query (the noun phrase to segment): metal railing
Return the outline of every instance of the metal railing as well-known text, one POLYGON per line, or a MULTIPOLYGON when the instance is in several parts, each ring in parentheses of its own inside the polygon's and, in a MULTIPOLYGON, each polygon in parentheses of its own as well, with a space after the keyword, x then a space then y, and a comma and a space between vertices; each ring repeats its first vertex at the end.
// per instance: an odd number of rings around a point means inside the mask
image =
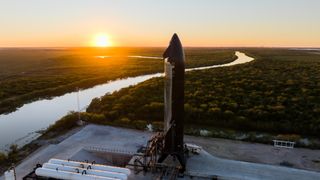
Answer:
POLYGON ((101 147, 100 147, 98 146, 87 146, 83 148, 88 151, 102 152, 115 153, 119 154, 132 155, 136 154, 136 152, 126 150, 118 148, 101 147))

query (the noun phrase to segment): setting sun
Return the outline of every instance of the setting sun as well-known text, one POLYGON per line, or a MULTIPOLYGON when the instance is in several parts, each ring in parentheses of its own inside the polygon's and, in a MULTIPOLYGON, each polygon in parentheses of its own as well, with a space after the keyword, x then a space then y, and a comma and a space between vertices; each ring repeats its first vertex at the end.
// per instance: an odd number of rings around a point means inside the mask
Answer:
POLYGON ((112 46, 112 42, 110 40, 109 36, 105 34, 99 34, 95 36, 93 42, 92 41, 92 46, 99 47, 107 47, 112 46))

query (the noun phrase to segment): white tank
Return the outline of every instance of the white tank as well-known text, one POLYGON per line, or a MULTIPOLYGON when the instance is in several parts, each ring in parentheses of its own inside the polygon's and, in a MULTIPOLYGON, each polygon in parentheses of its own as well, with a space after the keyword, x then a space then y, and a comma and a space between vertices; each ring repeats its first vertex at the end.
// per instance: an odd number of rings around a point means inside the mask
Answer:
POLYGON ((117 167, 113 166, 108 166, 104 165, 94 164, 82 162, 72 161, 56 159, 50 159, 48 162, 52 164, 57 164, 69 166, 81 168, 83 168, 87 169, 89 165, 90 167, 91 165, 91 169, 97 170, 104 171, 114 172, 121 173, 125 174, 129 176, 130 174, 130 169, 126 168, 117 167))
POLYGON ((127 179, 127 175, 122 173, 113 172, 107 171, 103 171, 91 169, 86 169, 77 167, 73 167, 64 165, 54 164, 48 163, 44 163, 42 167, 44 168, 51 169, 55 170, 58 169, 58 171, 64 171, 76 173, 80 173, 80 174, 84 171, 89 175, 93 175, 105 177, 121 179, 121 180, 125 180, 127 179))
POLYGON ((14 170, 10 170, 6 171, 4 175, 5 175, 5 180, 15 180, 15 174, 14 170))
POLYGON ((47 177, 59 179, 70 180, 117 180, 119 179, 113 178, 104 177, 92 175, 83 175, 79 173, 75 173, 63 171, 58 171, 50 169, 44 168, 37 168, 35 172, 37 176, 47 177))

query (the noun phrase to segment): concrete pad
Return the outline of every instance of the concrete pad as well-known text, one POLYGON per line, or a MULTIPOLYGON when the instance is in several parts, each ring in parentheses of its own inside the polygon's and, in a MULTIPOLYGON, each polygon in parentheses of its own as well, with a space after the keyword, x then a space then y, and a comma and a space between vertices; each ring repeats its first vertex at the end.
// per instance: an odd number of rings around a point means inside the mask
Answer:
MULTIPOLYGON (((130 155, 130 152, 136 152, 141 146, 145 146, 153 133, 135 130, 108 126, 88 125, 78 132, 74 134, 60 143, 55 145, 50 145, 37 151, 24 160, 21 164, 16 167, 17 177, 20 179, 33 170, 36 164, 47 162, 50 158, 69 159, 73 158, 81 160, 86 159, 90 161, 95 160, 98 162, 99 160, 104 161, 101 152, 88 151, 89 147, 95 147, 91 149, 106 149, 115 152, 126 152, 130 155)), ((285 167, 254 163, 231 160, 214 156, 212 155, 214 151, 209 153, 205 151, 208 147, 204 147, 204 150, 198 155, 194 155, 189 158, 187 162, 187 175, 200 176, 198 179, 209 177, 217 177, 224 179, 277 179, 282 180, 297 179, 316 180, 320 179, 320 173, 316 172, 285 167)), ((223 143, 219 144, 214 144, 212 138, 206 141, 200 138, 194 137, 187 137, 186 142, 195 141, 192 143, 202 146, 202 144, 209 146, 211 142, 213 148, 225 150, 235 157, 234 151, 227 148, 234 147, 229 144, 229 146, 224 146, 223 143)), ((144 179, 155 177, 154 175, 147 175, 139 174, 133 178, 144 179)), ((189 179, 191 178, 185 175, 184 179, 189 179)), ((224 139, 224 141, 220 139, 221 142, 226 142, 224 139)), ((261 145, 265 146, 269 145, 261 145)))
POLYGON ((227 179, 232 179, 261 180, 290 180, 294 179, 315 180, 320 180, 320 173, 315 172, 284 167, 253 163, 238 161, 224 159, 215 157, 203 150, 199 155, 193 155, 188 159, 187 164, 187 174, 192 175, 197 175, 203 177, 207 176, 211 177, 215 174, 218 178, 227 179))

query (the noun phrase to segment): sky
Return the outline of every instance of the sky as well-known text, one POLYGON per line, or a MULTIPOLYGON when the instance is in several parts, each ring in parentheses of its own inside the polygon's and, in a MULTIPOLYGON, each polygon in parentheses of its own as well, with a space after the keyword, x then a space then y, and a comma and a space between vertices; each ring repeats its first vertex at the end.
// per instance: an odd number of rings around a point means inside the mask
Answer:
POLYGON ((178 33, 184 46, 191 46, 222 47, 229 46, 284 47, 320 47, 320 0, 0 0, 0 47, 70 47, 89 46, 96 34, 107 34, 113 46, 166 46, 173 33, 178 33))

